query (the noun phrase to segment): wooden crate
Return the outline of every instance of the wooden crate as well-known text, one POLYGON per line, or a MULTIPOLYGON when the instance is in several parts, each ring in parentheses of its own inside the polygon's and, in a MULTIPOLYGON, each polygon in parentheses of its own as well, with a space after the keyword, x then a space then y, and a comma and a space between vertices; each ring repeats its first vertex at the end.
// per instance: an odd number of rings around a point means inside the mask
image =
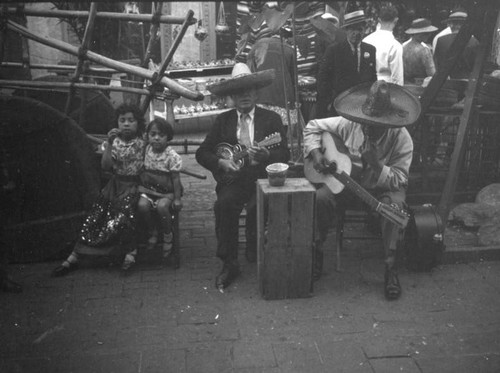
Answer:
POLYGON ((271 187, 266 179, 257 180, 257 224, 258 268, 259 289, 264 299, 274 299, 300 298, 312 296, 312 274, 315 208, 315 189, 305 178, 288 178, 284 186, 280 187, 271 187), (264 211, 267 210, 267 219, 264 211))

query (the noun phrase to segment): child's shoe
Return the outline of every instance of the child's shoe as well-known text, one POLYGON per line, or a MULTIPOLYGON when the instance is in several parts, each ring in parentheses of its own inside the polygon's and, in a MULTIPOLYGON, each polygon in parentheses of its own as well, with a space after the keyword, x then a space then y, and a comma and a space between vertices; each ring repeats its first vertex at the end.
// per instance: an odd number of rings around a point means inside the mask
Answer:
POLYGON ((162 247, 163 251, 163 259, 167 259, 171 253, 172 252, 173 244, 173 233, 171 232, 169 233, 164 233, 163 236, 163 243, 162 247))
POLYGON ((131 252, 131 253, 126 254, 121 268, 121 272, 123 276, 129 275, 132 271, 133 266, 134 268, 135 262, 135 252, 131 252))

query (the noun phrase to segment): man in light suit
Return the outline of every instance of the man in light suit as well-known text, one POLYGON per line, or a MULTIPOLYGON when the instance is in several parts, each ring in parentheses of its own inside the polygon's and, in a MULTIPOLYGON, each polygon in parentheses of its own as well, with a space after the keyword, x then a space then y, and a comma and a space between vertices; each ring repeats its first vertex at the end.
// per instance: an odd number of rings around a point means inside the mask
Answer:
POLYGON ((376 51, 374 47, 362 41, 366 20, 364 13, 361 9, 360 11, 345 14, 343 27, 347 34, 346 40, 339 43, 333 44, 328 47, 320 64, 317 79, 317 118, 324 118, 338 115, 333 107, 333 103, 336 97, 344 91, 358 84, 365 82, 375 82, 377 78, 376 71, 376 51))
POLYGON ((212 172, 217 182, 216 189, 217 198, 214 207, 216 221, 217 255, 223 262, 223 267, 215 282, 218 289, 222 292, 240 273, 238 258, 238 236, 239 216, 245 204, 247 213, 246 220, 247 242, 246 255, 248 262, 256 262, 256 179, 267 177, 265 166, 275 162, 287 162, 289 158, 284 126, 279 115, 272 111, 255 106, 258 95, 258 89, 270 84, 274 78, 274 70, 268 70, 252 73, 246 64, 238 63, 233 67, 232 78, 208 86, 207 89, 214 94, 221 96, 229 95, 235 103, 235 109, 229 110, 218 115, 212 128, 195 154, 198 163, 212 172), (247 164, 241 167, 232 159, 225 159, 217 155, 216 148, 219 143, 226 143, 231 145, 242 144, 248 148, 247 164), (267 148, 256 144, 272 134, 279 134, 281 138, 275 147, 267 148))

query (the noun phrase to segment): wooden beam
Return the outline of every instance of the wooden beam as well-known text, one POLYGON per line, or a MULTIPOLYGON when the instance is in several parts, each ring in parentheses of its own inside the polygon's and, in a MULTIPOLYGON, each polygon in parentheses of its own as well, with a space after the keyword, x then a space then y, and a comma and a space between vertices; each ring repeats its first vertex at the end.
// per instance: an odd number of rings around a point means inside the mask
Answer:
MULTIPOLYGON (((97 4, 94 2, 92 2, 90 8, 90 14, 86 26, 81 46, 81 51, 86 51, 90 44, 92 37, 94 26, 95 18, 97 11, 97 4)), ((75 68, 75 72, 72 78, 72 82, 76 82, 79 80, 85 60, 85 56, 81 55, 80 54, 77 64, 75 68)), ((75 89, 73 85, 70 89, 67 99, 65 109, 65 113, 68 114, 70 110, 71 105, 75 95, 75 89)), ((82 99, 82 107, 85 103, 85 96, 83 101, 82 99)), ((81 112, 83 113, 83 109, 81 112)))
MULTIPOLYGON (((155 72, 136 66, 131 65, 103 56, 91 51, 86 51, 85 54, 88 60, 98 64, 118 70, 122 72, 128 73, 150 80, 154 80, 155 72)), ((79 56, 79 49, 71 44, 46 36, 36 35, 26 28, 8 19, 6 25, 9 30, 19 33, 27 38, 76 56, 79 56)), ((204 97, 202 93, 188 89, 173 80, 163 76, 158 83, 175 93, 192 100, 197 101, 203 100, 204 97)))
MULTIPOLYGON (((17 14, 21 13, 27 16, 31 16, 55 18, 89 18, 89 11, 82 11, 60 10, 55 9, 51 10, 27 9, 22 9, 19 11, 18 8, 8 8, 6 11, 7 14, 17 14)), ((95 18, 102 19, 112 19, 124 21, 147 22, 152 22, 153 18, 153 15, 143 14, 133 14, 110 12, 98 12, 95 18)), ((163 15, 157 20, 163 24, 181 24, 185 21, 183 17, 179 17, 167 15, 163 15)), ((192 19, 192 24, 196 23, 196 19, 192 19)))
MULTIPOLYGON (((170 49, 161 64, 157 73, 159 77, 163 76, 166 70, 172 59, 174 54, 182 40, 187 30, 190 25, 191 20, 193 19, 194 13, 192 10, 189 10, 186 15, 185 20, 180 29, 177 36, 172 44, 170 49)), ((151 100, 151 96, 145 96, 141 108, 143 113, 145 113, 148 107, 151 100)), ((156 89, 157 82, 153 82, 152 90, 155 91, 156 89)), ((179 93, 174 91, 173 91, 175 93, 179 93)))
POLYGON ((72 84, 76 88, 81 89, 92 90, 109 91, 124 92, 145 95, 149 95, 150 91, 146 89, 141 89, 129 87, 102 85, 87 83, 52 82, 44 81, 7 80, 0 80, 0 87, 21 88, 28 88, 48 90, 53 89, 69 90, 72 84))
POLYGON ((474 112, 476 100, 476 93, 483 74, 484 65, 490 49, 493 37, 494 29, 497 13, 486 10, 484 10, 483 23, 483 34, 481 38, 479 48, 471 75, 470 74, 469 82, 465 97, 464 109, 460 119, 460 123, 458 129, 454 148, 451 159, 450 167, 438 208, 438 211, 443 221, 447 221, 449 212, 453 201, 456 189, 460 168, 463 162, 464 150, 464 144, 468 128, 474 117, 474 112))

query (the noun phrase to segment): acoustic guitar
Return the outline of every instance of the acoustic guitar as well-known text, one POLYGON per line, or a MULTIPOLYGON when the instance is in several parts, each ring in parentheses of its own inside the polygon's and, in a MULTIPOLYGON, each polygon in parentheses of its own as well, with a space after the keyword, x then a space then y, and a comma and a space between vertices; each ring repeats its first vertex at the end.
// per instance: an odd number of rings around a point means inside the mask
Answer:
POLYGON ((304 172, 307 179, 313 183, 324 183, 335 194, 340 193, 345 187, 352 192, 370 207, 371 209, 401 228, 405 228, 409 221, 409 214, 405 211, 397 207, 380 202, 360 185, 350 177, 352 166, 351 160, 347 154, 347 150, 345 146, 339 138, 325 131, 322 136, 322 143, 323 153, 330 167, 326 173, 321 173, 315 170, 313 166, 313 160, 309 157, 304 160, 304 172))
MULTIPOLYGON (((240 144, 232 145, 224 142, 216 145, 215 150, 215 154, 220 158, 228 160, 233 160, 239 169, 249 164, 248 150, 244 145, 240 144)), ((261 141, 255 144, 256 146, 268 148, 268 149, 281 143, 282 140, 280 132, 276 132, 266 137, 261 141)), ((234 173, 226 173, 219 171, 213 175, 217 182, 228 184, 232 183, 236 176, 234 173)))

